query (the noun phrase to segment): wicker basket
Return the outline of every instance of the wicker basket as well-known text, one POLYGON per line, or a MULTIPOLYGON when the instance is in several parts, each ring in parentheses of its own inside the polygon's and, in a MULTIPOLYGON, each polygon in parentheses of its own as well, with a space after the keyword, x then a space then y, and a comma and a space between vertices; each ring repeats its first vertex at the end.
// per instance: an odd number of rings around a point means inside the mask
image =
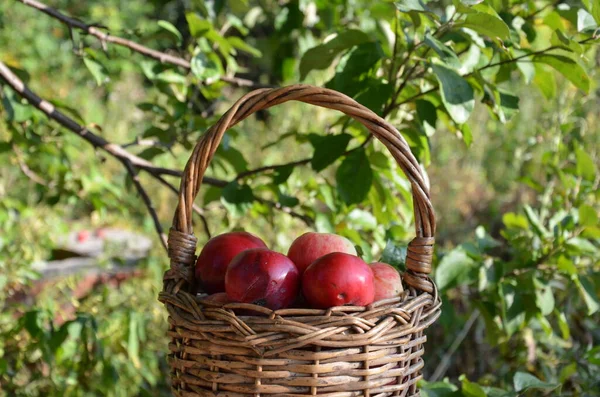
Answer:
POLYGON ((164 288, 159 297, 169 311, 169 364, 171 368, 172 389, 174 396, 189 397, 325 396, 332 397, 366 396, 373 397, 419 395, 416 383, 421 377, 423 345, 427 339, 422 332, 439 317, 441 304, 434 284, 427 275, 430 271, 434 242, 435 220, 428 189, 418 164, 400 133, 387 122, 359 103, 336 91, 305 85, 296 85, 282 88, 256 90, 242 97, 198 142, 188 162, 181 182, 179 199, 168 241, 171 268, 164 275, 164 288), (415 211, 416 237, 409 244, 406 262, 407 270, 403 275, 406 290, 401 297, 380 301, 366 307, 344 306, 326 310, 306 309, 286 309, 275 311, 249 304, 220 304, 206 301, 193 293, 196 243, 192 227, 192 207, 204 174, 226 130, 256 112, 292 100, 338 110, 360 122, 388 148, 412 184, 415 211))

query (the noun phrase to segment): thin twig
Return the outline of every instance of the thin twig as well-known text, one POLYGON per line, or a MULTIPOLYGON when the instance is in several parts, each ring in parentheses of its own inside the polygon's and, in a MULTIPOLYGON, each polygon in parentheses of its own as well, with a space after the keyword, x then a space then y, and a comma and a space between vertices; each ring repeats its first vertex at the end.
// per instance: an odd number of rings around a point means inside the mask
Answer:
POLYGON ((17 146, 13 144, 12 147, 17 159, 20 168, 24 175, 34 182, 40 185, 45 186, 49 186, 49 183, 47 182, 40 176, 32 170, 29 167, 25 162, 17 146))
POLYGON ((150 198, 147 193, 145 189, 142 185, 137 174, 136 170, 131 162, 126 160, 122 162, 129 174, 132 179, 133 183, 145 204, 153 220, 155 228, 159 236, 162 245, 166 252, 168 251, 167 246, 167 238, 163 230, 159 219, 155 209, 150 198))
MULTIPOLYGON (((239 180, 252 175, 285 167, 292 166, 304 165, 309 163, 312 161, 312 157, 286 163, 270 165, 259 167, 255 169, 244 171, 238 174, 233 180, 239 180)), ((358 146, 354 148, 348 150, 343 153, 342 156, 346 156, 361 148, 364 148, 370 142, 372 138, 372 134, 368 134, 370 135, 358 146)))
POLYGON ((438 380, 444 376, 449 366, 452 357, 456 351, 460 346, 468 334, 470 330, 480 314, 478 310, 474 310, 471 314, 468 320, 467 320, 459 334, 458 334, 450 347, 444 354, 433 374, 429 379, 430 382, 434 382, 438 380))
MULTIPOLYGON (((131 50, 164 63, 175 65, 190 70, 191 66, 189 61, 178 56, 169 54, 149 48, 133 41, 117 36, 111 35, 103 31, 98 27, 84 23, 83 21, 70 17, 51 7, 36 0, 17 0, 24 4, 40 11, 58 20, 70 28, 75 28, 83 31, 97 38, 103 45, 110 43, 129 48, 131 50)), ((219 80, 239 87, 262 88, 267 88, 272 86, 257 83, 250 80, 232 76, 221 76, 219 80)))

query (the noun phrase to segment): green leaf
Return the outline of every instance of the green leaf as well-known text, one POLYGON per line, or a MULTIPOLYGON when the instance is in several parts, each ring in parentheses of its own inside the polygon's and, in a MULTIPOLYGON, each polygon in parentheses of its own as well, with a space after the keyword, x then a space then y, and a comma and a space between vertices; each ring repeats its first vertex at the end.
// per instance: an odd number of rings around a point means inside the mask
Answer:
POLYGON ((545 316, 549 315, 554 310, 555 302, 554 296, 551 287, 547 284, 545 284, 536 278, 534 281, 536 301, 536 305, 540 310, 541 314, 545 316))
POLYGON ((586 352, 585 357, 586 360, 591 363, 597 366, 600 366, 600 346, 595 346, 586 352))
POLYGON ((579 9, 577 13, 577 31, 580 32, 597 29, 598 25, 594 19, 594 17, 584 9, 579 9))
POLYGON ((572 260, 569 258, 563 255, 562 255, 558 258, 557 265, 558 269, 563 272, 570 275, 576 275, 577 273, 577 269, 572 260))
POLYGON ((503 20, 496 14, 496 15, 480 12, 468 14, 464 22, 456 25, 458 27, 468 28, 491 38, 500 38, 501 40, 505 40, 509 38, 510 34, 509 28, 503 20))
POLYGON ((185 76, 172 69, 168 69, 156 75, 155 75, 154 79, 168 84, 186 84, 187 81, 185 76))
POLYGON ((314 150, 313 158, 311 160, 311 165, 314 170, 318 172, 324 169, 331 164, 335 162, 338 158, 342 156, 346 150, 348 144, 352 138, 352 136, 345 133, 336 135, 318 136, 310 140, 314 150))
POLYGON ((583 52, 583 47, 577 42, 572 40, 565 36, 565 35, 561 30, 557 29, 552 35, 551 41, 551 45, 559 47, 568 51, 573 52, 580 54, 583 52))
POLYGON ((293 165, 285 165, 287 166, 278 167, 274 170, 273 175, 273 183, 277 185, 285 183, 288 180, 292 173, 295 168, 293 165))
POLYGON ((457 70, 461 68, 461 63, 456 54, 453 50, 427 32, 424 39, 424 43, 438 54, 444 63, 457 70))
POLYGON ((198 52, 191 60, 191 71, 198 79, 202 80, 206 80, 213 81, 219 78, 221 74, 220 69, 215 61, 202 52, 198 52))
POLYGON ((190 33, 193 37, 200 37, 204 35, 213 29, 211 22, 202 18, 198 14, 189 11, 186 15, 186 19, 189 27, 190 33))
POLYGON ((306 51, 302 57, 300 63, 300 79, 304 80, 307 74, 312 70, 320 70, 325 69, 330 66, 334 59, 343 51, 357 45, 370 41, 369 36, 364 32, 357 30, 347 30, 340 33, 328 42, 312 48, 306 51))
POLYGON ((368 108, 381 117, 384 106, 390 98, 393 92, 393 87, 391 84, 385 83, 379 80, 371 80, 366 89, 363 91, 355 98, 357 102, 368 108))
POLYGON ((538 236, 543 237, 549 236, 550 232, 545 228, 538 216, 535 212, 529 205, 525 205, 524 208, 525 214, 527 218, 529 223, 532 227, 534 231, 538 236))
POLYGON ((560 73, 562 74, 577 87, 588 93, 590 84, 589 78, 585 70, 575 61, 565 56, 550 54, 542 54, 534 57, 532 61, 546 64, 552 67, 560 73))
POLYGON ((354 96, 360 91, 364 84, 363 80, 361 80, 363 74, 370 71, 384 55, 383 51, 379 42, 365 42, 351 49, 348 54, 344 55, 336 67, 336 74, 330 81, 326 83, 326 87, 342 92, 350 96, 354 96))
POLYGON ((235 172, 240 173, 246 171, 248 164, 243 155, 240 151, 231 146, 226 146, 222 145, 221 144, 214 155, 224 159, 234 168, 235 172))
POLYGON ((128 355, 132 362, 135 368, 140 368, 141 366, 139 354, 139 342, 137 322, 138 320, 138 316, 135 312, 130 314, 129 323, 128 338, 127 349, 128 355))
POLYGON ((478 383, 471 382, 467 379, 465 375, 461 375, 459 378, 462 384, 462 395, 465 397, 486 397, 486 393, 478 383))
POLYGON ((514 387, 517 392, 523 392, 529 390, 537 390, 541 389, 550 391, 555 389, 560 385, 556 383, 551 383, 542 381, 536 377, 528 373, 522 372, 517 372, 514 376, 513 381, 514 387))
POLYGON ((391 240, 387 240, 386 245, 382 253, 382 255, 379 261, 385 263, 389 264, 397 268, 402 271, 404 271, 407 252, 407 247, 403 245, 397 245, 391 240))
POLYGON ((337 188, 341 198, 348 205, 361 203, 366 198, 371 186, 373 177, 372 170, 364 149, 361 148, 351 153, 347 156, 339 167, 336 173, 336 178, 337 188))
POLYGON ((498 291, 502 304, 502 322, 506 336, 511 336, 525 325, 525 300, 529 301, 529 295, 525 299, 522 293, 524 293, 523 289, 516 285, 516 282, 510 280, 501 283, 498 291))
POLYGON ((177 43, 180 44, 182 43, 183 39, 182 35, 176 27, 171 23, 167 21, 163 20, 159 20, 157 23, 160 27, 166 30, 174 35, 177 39, 177 43))
POLYGON ((580 254, 593 254, 597 252, 597 249, 590 241, 580 237, 574 237, 567 240, 566 245, 570 248, 574 249, 580 254))
POLYGON ((109 80, 106 70, 103 65, 96 61, 88 57, 83 57, 83 61, 88 70, 89 70, 96 81, 97 85, 100 86, 109 80))
POLYGON ((590 181, 594 181, 597 171, 595 162, 587 152, 581 148, 575 149, 576 167, 576 173, 584 179, 590 181))
POLYGON ((421 382, 419 385, 423 397, 455 397, 458 389, 456 386, 451 383, 447 382, 421 382))
POLYGON ((222 194, 221 189, 221 188, 213 186, 209 186, 206 190, 203 199, 203 204, 206 205, 210 203, 211 202, 220 200, 222 194))
POLYGON ((401 0, 394 3, 396 7, 399 11, 407 13, 409 12, 432 13, 432 12, 426 5, 427 1, 417 0, 401 0))
POLYGON ((235 216, 243 216, 250 208, 254 199, 254 196, 251 187, 247 185, 241 185, 236 181, 234 181, 225 186, 222 191, 222 201, 227 210, 235 216))
POLYGON ((546 70, 542 65, 534 64, 535 72, 534 81, 535 85, 539 88, 543 95, 548 99, 553 99, 556 95, 556 82, 554 74, 550 71, 546 70))
POLYGON ((556 316, 558 321, 559 328, 561 331, 562 337, 565 341, 570 339, 570 330, 568 321, 564 312, 556 312, 556 316))
POLYGON ((578 208, 579 219, 579 223, 583 226, 596 226, 599 220, 597 211, 593 207, 583 204, 578 208))
POLYGON ((464 249, 459 247, 444 255, 436 268, 435 275, 436 284, 441 291, 454 286, 464 279, 474 266, 474 261, 467 254, 464 249))
POLYGON ((248 53, 256 57, 261 57, 262 55, 261 51, 251 46, 245 42, 242 38, 236 36, 232 36, 227 39, 231 45, 235 48, 248 53))
POLYGON ((588 309, 588 314, 590 316, 600 310, 600 298, 595 290, 595 286, 586 278, 582 277, 575 277, 573 280, 577 287, 579 292, 583 299, 588 309))
POLYGON ((600 2, 597 0, 583 0, 583 2, 588 11, 590 12, 594 19, 597 24, 600 24, 600 2))
POLYGON ((423 127, 423 131, 429 138, 435 133, 437 122, 437 110, 435 106, 430 102, 425 100, 417 100, 416 105, 417 115, 420 122, 423 127))
POLYGON ((299 204, 299 200, 295 197, 278 192, 278 200, 280 204, 284 207, 294 207, 298 205, 299 204))
POLYGON ((432 68, 439 82, 443 102, 448 112, 454 121, 459 124, 465 123, 468 119, 474 107, 474 94, 473 89, 466 80, 453 70, 445 66, 438 64, 433 64, 432 68))

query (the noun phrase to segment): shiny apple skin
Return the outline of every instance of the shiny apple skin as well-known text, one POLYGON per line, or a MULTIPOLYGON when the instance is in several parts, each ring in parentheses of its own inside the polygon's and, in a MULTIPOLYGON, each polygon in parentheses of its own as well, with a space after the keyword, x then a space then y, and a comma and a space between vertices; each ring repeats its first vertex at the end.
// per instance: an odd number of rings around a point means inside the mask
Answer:
POLYGON ((228 265, 236 255, 246 250, 254 248, 267 248, 266 244, 259 238, 247 232, 231 232, 219 235, 209 240, 202 250, 196 262, 195 274, 200 290, 212 294, 225 291, 225 276, 228 265))
POLYGON ((345 253, 353 255, 357 255, 356 249, 352 242, 346 238, 335 234, 325 233, 308 232, 297 238, 291 245, 288 252, 288 256, 296 265, 301 274, 317 259, 330 253, 339 252, 345 253))
POLYGON ((302 277, 302 286, 303 294, 310 306, 314 308, 324 309, 336 306, 349 305, 365 306, 373 303, 375 294, 373 273, 370 267, 359 257, 349 254, 336 252, 328 254, 316 260, 307 268, 302 277))
POLYGON ((244 251, 236 256, 231 262, 227 270, 225 280, 226 293, 230 300, 236 302, 257 304, 275 310, 288 307, 296 300, 300 287, 300 274, 294 263, 286 255, 263 248, 257 248, 244 251))

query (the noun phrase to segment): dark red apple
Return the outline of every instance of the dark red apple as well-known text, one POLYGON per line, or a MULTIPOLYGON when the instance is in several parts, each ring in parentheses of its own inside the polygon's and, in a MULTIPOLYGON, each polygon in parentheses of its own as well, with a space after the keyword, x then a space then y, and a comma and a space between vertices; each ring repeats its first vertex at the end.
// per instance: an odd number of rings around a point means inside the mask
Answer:
POLYGON ((302 288, 305 298, 312 307, 321 309, 344 305, 366 306, 374 301, 374 282, 372 270, 363 260, 356 256, 338 252, 328 254, 316 260, 307 268, 302 277, 302 288))
POLYGON ((403 291, 402 280, 399 272, 392 266, 388 264, 380 262, 376 262, 369 265, 373 272, 375 293, 374 301, 382 300, 399 296, 403 291))
POLYGON ((226 293, 230 300, 243 303, 252 303, 275 310, 287 307, 296 299, 299 290, 300 276, 298 269, 287 256, 264 248, 255 248, 243 252, 236 256, 228 266, 225 281, 226 293))
POLYGON ((288 252, 288 256, 298 268, 301 274, 304 272, 309 265, 319 258, 333 252, 340 252, 353 255, 357 255, 356 249, 350 240, 336 234, 308 232, 297 238, 292 244, 288 252))
POLYGON ((225 292, 225 275, 227 267, 233 258, 240 253, 246 250, 254 248, 266 248, 266 244, 259 238, 247 232, 230 232, 212 238, 203 248, 197 259, 195 273, 196 279, 199 280, 199 284, 204 291, 210 293, 225 292))

